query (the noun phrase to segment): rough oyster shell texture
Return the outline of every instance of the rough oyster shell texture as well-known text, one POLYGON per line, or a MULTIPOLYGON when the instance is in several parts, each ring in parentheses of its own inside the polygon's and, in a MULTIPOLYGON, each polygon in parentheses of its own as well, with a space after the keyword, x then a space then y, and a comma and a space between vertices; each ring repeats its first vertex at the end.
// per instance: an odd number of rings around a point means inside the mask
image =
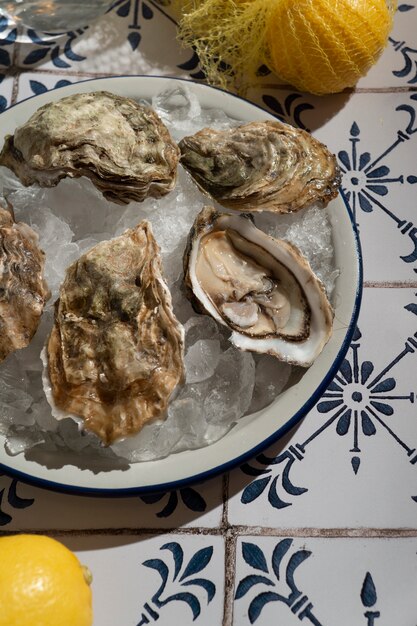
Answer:
POLYGON ((55 308, 55 322, 47 345, 49 382, 52 388, 53 408, 56 417, 77 416, 82 418, 85 429, 96 433, 105 444, 138 432, 147 421, 163 417, 169 400, 175 388, 183 380, 183 328, 173 315, 170 293, 162 277, 159 250, 148 221, 143 221, 117 238, 97 244, 68 268, 55 308))
POLYGON ((308 262, 295 246, 283 240, 273 238, 256 228, 250 215, 244 214, 219 214, 213 207, 205 207, 197 217, 189 236, 184 258, 184 275, 189 298, 198 312, 207 313, 232 331, 230 339, 240 349, 272 354, 283 361, 306 367, 310 366, 320 353, 332 334, 333 310, 327 298, 323 284, 314 274, 308 262))
POLYGON ((151 108, 140 105, 134 100, 103 91, 75 94, 45 105, 38 109, 24 125, 16 129, 14 135, 7 136, 0 157, 0 164, 10 168, 26 187, 35 183, 43 187, 54 187, 62 178, 87 176, 108 200, 121 204, 126 204, 131 201, 141 201, 150 196, 157 198, 166 194, 175 187, 179 150, 169 135, 169 131, 151 108))
POLYGON ((21 222, 15 222, 10 211, 0 207, 0 362, 4 360, 9 354, 28 345, 37 330, 45 303, 49 296, 49 291, 43 277, 45 258, 43 251, 38 247, 38 236, 29 226, 21 222))
POLYGON ((277 121, 250 122, 233 129, 218 131, 208 128, 203 129, 192 136, 183 138, 179 143, 182 164, 191 174, 199 186, 221 204, 227 208, 250 211, 270 211, 281 213, 297 211, 317 201, 321 201, 325 205, 337 195, 341 180, 340 172, 335 156, 320 142, 305 131, 277 121))

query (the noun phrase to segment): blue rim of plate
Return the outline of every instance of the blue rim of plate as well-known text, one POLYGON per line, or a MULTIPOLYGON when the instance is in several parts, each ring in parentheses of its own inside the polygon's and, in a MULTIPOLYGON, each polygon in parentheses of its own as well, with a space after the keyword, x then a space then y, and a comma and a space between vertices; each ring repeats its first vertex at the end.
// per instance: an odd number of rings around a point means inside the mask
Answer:
MULTIPOLYGON (((311 396, 288 421, 271 435, 255 446, 238 456, 209 470, 175 481, 148 486, 108 489, 89 487, 81 487, 48 480, 30 475, 0 463, 0 472, 34 486, 62 493, 77 495, 118 498, 169 491, 193 484, 203 482, 226 472, 249 460, 280 439, 302 420, 318 401, 336 374, 347 352, 354 334, 362 300, 363 280, 363 260, 358 230, 351 209, 343 191, 340 188, 339 193, 343 201, 350 220, 356 247, 358 270, 358 282, 352 316, 343 342, 333 362, 324 378, 311 396)), ((273 116, 279 118, 257 104, 223 89, 194 80, 168 76, 124 75, 94 78, 75 82, 71 84, 85 83, 104 79, 108 80, 124 78, 168 79, 195 84, 227 94, 273 116)), ((36 94, 11 105, 6 111, 38 96, 36 94)), ((53 87, 49 92, 56 91, 63 87, 53 87)))

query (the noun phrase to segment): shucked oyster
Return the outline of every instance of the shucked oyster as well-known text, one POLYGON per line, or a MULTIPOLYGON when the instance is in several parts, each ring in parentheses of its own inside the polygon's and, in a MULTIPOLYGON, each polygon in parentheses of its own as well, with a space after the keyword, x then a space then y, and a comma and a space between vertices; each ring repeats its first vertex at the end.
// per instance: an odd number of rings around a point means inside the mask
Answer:
POLYGON ((107 444, 139 431, 147 421, 163 417, 172 392, 183 377, 183 329, 173 314, 170 294, 162 276, 159 249, 153 236, 149 222, 143 220, 138 226, 111 240, 99 243, 69 267, 60 290, 60 296, 55 305, 55 322, 47 345, 49 382, 44 376, 46 394, 51 384, 53 412, 59 419, 68 416, 81 418, 86 429, 95 433, 107 444))
POLYGON ((45 258, 43 251, 38 247, 38 236, 29 226, 21 222, 15 223, 10 212, 0 206, 0 362, 4 360, 9 354, 28 345, 38 327, 45 302, 49 296, 49 291, 43 277, 45 258))
POLYGON ((107 92, 97 92, 76 94, 42 106, 23 126, 17 128, 13 136, 7 136, 0 157, 0 164, 10 168, 26 186, 36 183, 43 187, 54 187, 62 178, 87 176, 106 198, 120 204, 144 200, 147 196, 158 197, 163 196, 174 188, 179 154, 178 146, 173 142, 167 129, 153 110, 139 104, 134 100, 107 92))
POLYGON ((249 215, 220 215, 211 207, 205 207, 197 217, 190 234, 184 258, 185 281, 190 299, 199 312, 206 312, 219 322, 232 330, 231 341, 240 349, 272 354, 283 361, 307 367, 312 364, 330 337, 332 330, 333 311, 321 282, 314 274, 309 264, 296 247, 285 241, 272 238, 255 227, 249 215))
POLYGON ((296 211, 317 201, 322 201, 325 205, 337 195, 340 182, 340 172, 335 158, 323 144, 306 132, 275 120, 245 124, 229 130, 218 131, 206 128, 180 141, 181 163, 191 174, 199 186, 225 207, 250 211, 269 211, 284 213, 296 211))

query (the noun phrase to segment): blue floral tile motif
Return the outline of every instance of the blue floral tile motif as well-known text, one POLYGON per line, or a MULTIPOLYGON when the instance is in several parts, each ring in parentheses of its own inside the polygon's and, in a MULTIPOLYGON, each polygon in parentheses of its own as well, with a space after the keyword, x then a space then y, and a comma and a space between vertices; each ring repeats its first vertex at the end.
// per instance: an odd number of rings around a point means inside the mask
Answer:
POLYGON ((207 509, 207 504, 203 497, 194 489, 190 487, 186 487, 175 491, 153 494, 141 496, 141 500, 145 503, 151 505, 151 504, 160 503, 164 506, 156 514, 157 517, 162 518, 166 518, 172 515, 177 509, 180 500, 190 511, 203 513, 207 509))
POLYGON ((17 32, 16 28, 11 27, 7 18, 3 16, 0 16, 0 31, 1 35, 0 50, 0 66, 7 68, 11 66, 12 62, 12 58, 10 48, 11 45, 15 43, 17 36, 17 32))
POLYGON ((43 83, 39 81, 35 80, 30 80, 29 82, 31 91, 36 95, 44 93, 51 89, 55 89, 63 87, 72 84, 71 81, 65 80, 60 80, 56 82, 55 86, 49 88, 43 83))
POLYGON ((377 594, 375 586, 371 574, 367 572, 363 583, 360 595, 363 606, 367 609, 364 614, 364 615, 367 620, 366 625, 369 626, 374 626, 376 619, 380 617, 380 612, 374 609, 377 602, 377 594))
POLYGON ((79 55, 73 51, 73 46, 79 37, 85 33, 88 27, 84 27, 67 33, 62 42, 60 37, 55 40, 43 39, 41 34, 32 29, 27 29, 27 36, 37 47, 31 50, 23 59, 23 63, 24 67, 37 65, 38 63, 51 60, 54 66, 60 69, 66 69, 71 68, 71 63, 83 61, 86 57, 79 55))
POLYGON ((381 200, 386 196, 393 185, 415 185, 417 181, 417 166, 415 174, 407 175, 401 174, 393 177, 388 166, 383 161, 403 143, 409 140, 416 141, 417 126, 416 121, 416 108, 417 94, 412 94, 408 103, 397 106, 396 111, 406 112, 408 123, 404 130, 398 130, 396 139, 379 155, 373 158, 368 151, 363 152, 358 148, 361 140, 361 130, 355 121, 351 126, 349 139, 351 146, 349 151, 343 150, 338 153, 338 157, 343 175, 342 189, 356 219, 358 209, 367 214, 373 213, 374 209, 382 210, 401 232, 404 237, 405 254, 399 257, 406 263, 413 263, 417 261, 417 227, 412 221, 400 218, 381 200))
POLYGON ((256 543, 242 542, 242 558, 255 571, 241 579, 236 590, 235 599, 240 600, 249 594, 251 598, 248 607, 248 616, 251 624, 255 623, 266 605, 271 602, 282 602, 301 620, 308 621, 315 626, 323 626, 313 613, 313 605, 307 596, 298 588, 294 578, 296 569, 311 555, 310 551, 302 549, 297 551, 291 550, 293 541, 290 537, 280 541, 275 547, 272 553, 270 568, 264 553, 256 543), (257 594, 249 593, 256 588, 257 594))
MULTIPOLYGON (((406 41, 396 40, 390 37, 389 40, 395 51, 402 56, 403 67, 401 69, 392 71, 393 75, 398 78, 408 78, 407 83, 411 85, 417 84, 417 48, 408 46, 406 41)), ((398 12, 403 13, 407 13, 415 8, 415 4, 409 4, 401 3, 398 7, 398 12)))
POLYGON ((299 93, 290 93, 282 102, 274 96, 266 94, 262 96, 263 103, 277 116, 280 121, 288 123, 294 126, 308 131, 310 130, 304 123, 301 117, 304 112, 316 108, 310 103, 305 101, 304 96, 299 93))
MULTIPOLYGON (((2 112, 8 107, 8 103, 6 98, 2 95, 0 95, 0 113, 2 112)), ((5 76, 4 74, 0 74, 0 86, 1 84, 5 78, 5 76)))
POLYGON ((168 561, 161 558, 145 560, 142 565, 158 572, 161 578, 161 584, 149 602, 145 602, 138 626, 143 626, 159 619, 160 610, 172 602, 183 602, 191 609, 192 621, 196 621, 202 612, 204 600, 207 605, 212 601, 216 593, 216 585, 206 577, 202 577, 200 573, 207 567, 213 557, 213 546, 208 546, 199 550, 193 554, 186 565, 184 565, 184 552, 179 542, 170 542, 161 546, 160 550, 168 552, 168 561))
MULTIPOLYGON (((16 479, 12 479, 9 483, 7 487, 3 487, 0 492, 0 526, 6 526, 12 521, 13 517, 3 510, 3 501, 6 496, 9 506, 13 509, 23 509, 29 507, 34 504, 34 499, 30 498, 31 499, 21 498, 18 494, 18 482, 16 479)), ((0 476, 5 476, 1 472, 0 476)))
MULTIPOLYGON (((294 485, 291 480, 290 473, 294 464, 303 460, 310 445, 328 429, 334 426, 337 435, 351 441, 350 454, 350 461, 354 475, 358 473, 361 464, 362 438, 374 436, 381 430, 388 432, 394 442, 403 449, 412 465, 417 465, 417 447, 410 446, 396 434, 390 419, 395 413, 395 407, 400 403, 415 403, 415 391, 404 394, 394 394, 397 383, 395 378, 389 374, 399 362, 405 359, 416 358, 417 350, 417 332, 406 340, 404 345, 393 359, 377 374, 373 362, 360 359, 361 333, 356 329, 348 355, 344 360, 339 371, 316 406, 318 413, 329 414, 328 420, 300 443, 294 443, 285 451, 274 457, 261 454, 256 457, 255 462, 247 463, 241 466, 241 471, 256 479, 245 487, 241 495, 241 502, 247 505, 266 493, 269 505, 276 509, 282 509, 292 505, 291 497, 300 496, 308 491, 306 487, 294 485)), ((411 312, 416 313, 417 309, 412 308, 411 312)), ((405 309, 410 310, 408 304, 405 309)))

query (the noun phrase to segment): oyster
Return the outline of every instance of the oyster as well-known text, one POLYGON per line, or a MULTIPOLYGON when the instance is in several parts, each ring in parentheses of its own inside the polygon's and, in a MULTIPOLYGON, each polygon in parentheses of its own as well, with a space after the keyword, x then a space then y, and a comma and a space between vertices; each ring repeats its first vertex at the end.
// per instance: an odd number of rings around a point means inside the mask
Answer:
POLYGON ((87 430, 94 432, 106 445, 139 431, 147 421, 163 417, 171 394, 184 377, 183 352, 184 330, 173 314, 170 293, 161 274, 161 263, 158 246, 153 236, 149 222, 144 221, 115 239, 97 244, 68 268, 55 308, 54 324, 47 346, 47 372, 44 376, 45 390, 57 418, 69 417, 77 418, 87 430))
POLYGON ((44 252, 38 247, 38 236, 29 226, 21 222, 16 223, 10 211, 0 206, 0 362, 4 360, 9 354, 28 345, 37 330, 45 303, 49 296, 49 291, 43 277, 45 258, 44 252))
POLYGON ((283 213, 297 211, 317 201, 326 204, 337 195, 341 179, 335 156, 321 143, 307 132, 276 121, 265 121, 248 123, 232 129, 220 131, 206 128, 180 141, 181 163, 190 173, 200 187, 225 207, 250 211, 268 211, 283 213))
POLYGON ((206 313, 233 331, 230 340, 240 349, 271 354, 286 362, 308 367, 320 353, 332 333, 333 310, 327 298, 323 284, 314 274, 309 264, 296 247, 285 241, 272 238, 255 227, 250 216, 246 214, 236 215, 218 214, 213 207, 205 207, 197 217, 190 234, 184 257, 185 282, 189 297, 197 311, 206 313))
POLYGON ((0 157, 0 164, 10 168, 26 187, 37 182, 42 187, 54 187, 62 178, 87 176, 106 198, 120 204, 126 204, 130 201, 141 201, 150 196, 157 198, 166 194, 175 187, 179 150, 171 138, 168 130, 152 109, 141 105, 132 99, 102 91, 76 94, 42 106, 24 125, 17 128, 14 135, 7 135, 0 157))

